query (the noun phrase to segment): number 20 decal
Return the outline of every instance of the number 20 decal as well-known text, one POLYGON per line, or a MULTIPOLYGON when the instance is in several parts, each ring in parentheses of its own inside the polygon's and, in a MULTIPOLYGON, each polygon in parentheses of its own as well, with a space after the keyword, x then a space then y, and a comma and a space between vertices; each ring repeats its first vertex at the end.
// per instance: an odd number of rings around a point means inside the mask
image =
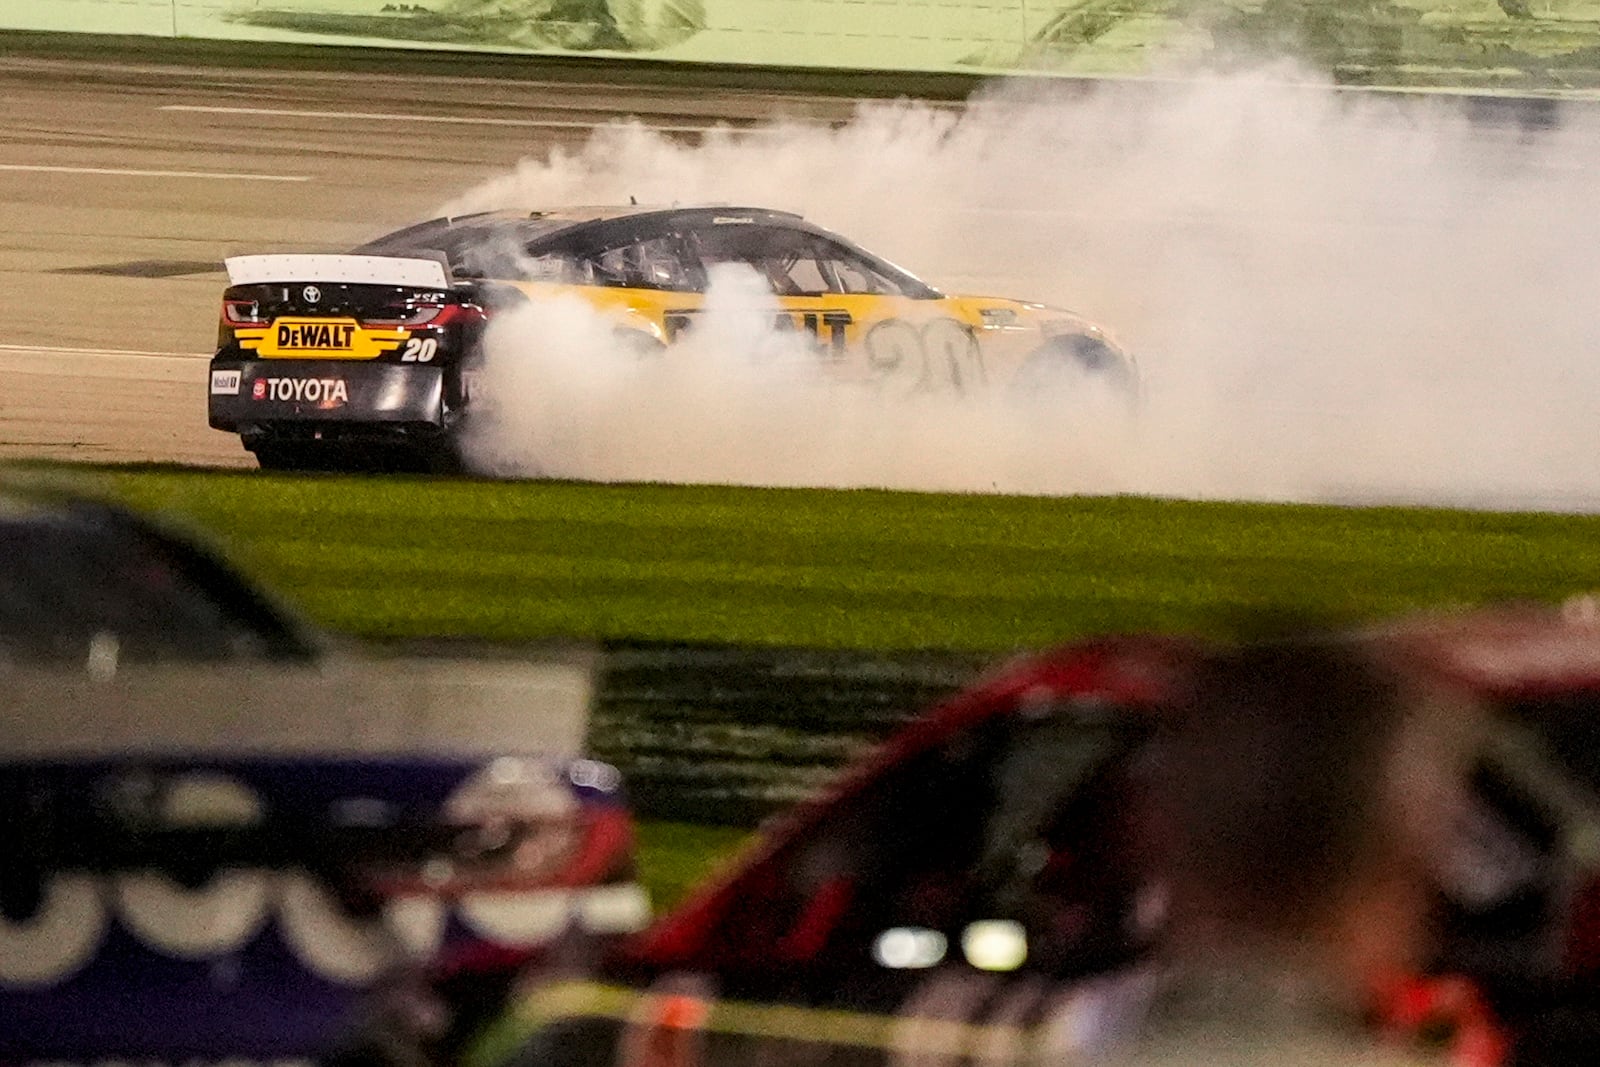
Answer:
POLYGON ((401 362, 429 362, 434 358, 437 348, 437 339, 430 337, 428 338, 412 338, 408 340, 401 357, 401 362))

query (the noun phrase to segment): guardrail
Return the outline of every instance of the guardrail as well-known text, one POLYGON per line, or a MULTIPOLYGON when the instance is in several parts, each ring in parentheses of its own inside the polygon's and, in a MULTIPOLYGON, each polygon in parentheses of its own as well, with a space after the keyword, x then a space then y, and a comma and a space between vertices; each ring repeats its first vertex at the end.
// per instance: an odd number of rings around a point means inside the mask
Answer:
POLYGON ((1591 8, 1575 4, 1528 4, 1521 0, 1467 6, 1447 0, 1388 0, 1336 6, 1317 0, 1267 5, 1184 5, 1179 12, 1153 0, 48 0, 0 0, 0 29, 308 45, 332 45, 666 61, 679 63, 865 71, 984 74, 1021 72, 1100 76, 1196 69, 1219 59, 1293 54, 1305 80, 1370 85, 1566 92, 1600 90, 1600 25, 1591 8))

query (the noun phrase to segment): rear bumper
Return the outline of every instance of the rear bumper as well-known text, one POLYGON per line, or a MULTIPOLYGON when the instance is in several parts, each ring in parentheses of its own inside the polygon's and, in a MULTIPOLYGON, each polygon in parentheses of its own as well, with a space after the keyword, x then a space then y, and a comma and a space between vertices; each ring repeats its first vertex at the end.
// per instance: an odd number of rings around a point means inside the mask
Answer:
POLYGON ((332 360, 214 360, 211 364, 208 400, 209 423, 213 428, 252 437, 299 436, 381 437, 439 433, 446 429, 444 367, 387 364, 332 360))

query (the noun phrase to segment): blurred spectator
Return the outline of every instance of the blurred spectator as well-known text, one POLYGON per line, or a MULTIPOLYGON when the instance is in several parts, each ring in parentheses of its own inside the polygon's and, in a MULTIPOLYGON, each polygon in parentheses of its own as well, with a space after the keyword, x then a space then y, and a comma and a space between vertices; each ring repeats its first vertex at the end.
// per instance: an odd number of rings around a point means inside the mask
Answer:
POLYGON ((1500 1063, 1504 1045, 1474 989, 1465 982, 1419 978, 1431 948, 1431 841, 1464 786, 1469 739, 1464 716, 1448 717, 1407 691, 1402 677, 1349 642, 1307 636, 1256 641, 1211 655, 1199 665, 1179 713, 1158 737, 1150 770, 1153 876, 1165 915, 1167 954, 1159 966, 1096 983, 1074 999, 1065 1017, 1070 1043, 1089 1062, 1145 1065, 1484 1064, 1500 1063))

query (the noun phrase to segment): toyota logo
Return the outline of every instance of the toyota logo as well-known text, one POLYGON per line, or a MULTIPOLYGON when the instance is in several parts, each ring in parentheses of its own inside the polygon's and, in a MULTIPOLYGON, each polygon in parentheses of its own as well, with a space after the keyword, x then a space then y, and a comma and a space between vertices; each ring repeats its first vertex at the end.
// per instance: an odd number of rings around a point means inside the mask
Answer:
POLYGON ((302 294, 305 301, 309 303, 316 303, 320 301, 322 295, 320 289, 313 285, 308 285, 303 290, 302 294))

